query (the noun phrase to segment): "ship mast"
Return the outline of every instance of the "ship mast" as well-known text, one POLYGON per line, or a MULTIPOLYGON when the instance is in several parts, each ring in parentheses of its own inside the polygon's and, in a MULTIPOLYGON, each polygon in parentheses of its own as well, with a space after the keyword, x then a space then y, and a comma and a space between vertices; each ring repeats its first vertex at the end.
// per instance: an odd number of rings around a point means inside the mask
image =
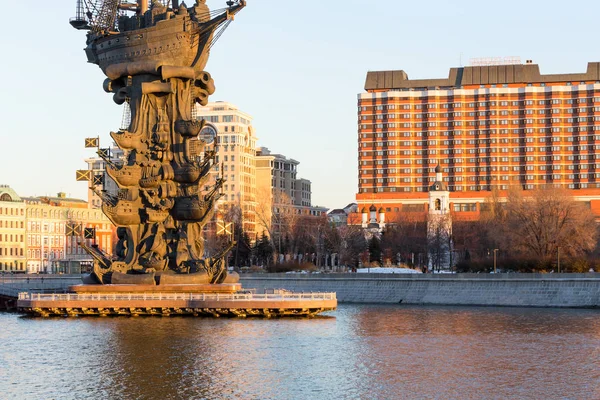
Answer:
POLYGON ((148 0, 138 0, 138 4, 139 12, 140 14, 144 14, 148 9, 148 0))
POLYGON ((146 0, 139 0, 135 3, 129 3, 123 2, 119 4, 118 9, 120 10, 136 12, 138 15, 143 14, 148 10, 148 1, 146 0))

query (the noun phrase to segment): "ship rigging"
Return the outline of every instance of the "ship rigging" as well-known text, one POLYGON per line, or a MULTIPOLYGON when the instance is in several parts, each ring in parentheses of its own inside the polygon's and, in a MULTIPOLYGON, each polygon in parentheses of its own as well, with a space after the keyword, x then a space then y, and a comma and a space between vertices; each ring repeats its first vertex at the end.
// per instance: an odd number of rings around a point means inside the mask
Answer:
MULTIPOLYGON (((163 7, 172 13, 177 13, 181 7, 187 8, 184 2, 180 3, 180 0, 153 0, 151 6, 149 6, 148 0, 139 0, 135 3, 131 3, 124 0, 77 0, 75 16, 69 19, 70 24, 76 29, 89 31, 96 35, 113 34, 123 31, 118 22, 119 16, 126 16, 128 12, 132 12, 139 16, 143 16, 148 11, 154 7, 163 7)), ((227 7, 213 10, 204 10, 196 15, 197 19, 203 22, 211 20, 218 16, 233 10, 237 6, 245 6, 245 0, 228 0, 226 3, 227 7)), ((221 32, 214 36, 220 36, 221 32)), ((226 25, 223 30, 227 29, 226 25)))

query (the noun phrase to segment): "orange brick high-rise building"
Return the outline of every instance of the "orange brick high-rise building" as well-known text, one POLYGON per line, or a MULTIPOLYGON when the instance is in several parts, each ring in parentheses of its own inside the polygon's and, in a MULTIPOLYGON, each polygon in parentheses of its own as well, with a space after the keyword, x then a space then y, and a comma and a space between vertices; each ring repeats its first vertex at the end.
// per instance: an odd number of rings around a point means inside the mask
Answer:
POLYGON ((569 189, 577 200, 588 202, 595 215, 600 216, 600 70, 600 62, 589 63, 586 73, 542 75, 538 66, 529 62, 525 64, 480 66, 451 68, 448 78, 411 80, 404 71, 380 71, 367 73, 365 92, 358 95, 358 139, 359 183, 357 201, 360 209, 374 205, 384 208, 388 215, 387 220, 391 221, 396 213, 426 213, 428 209, 428 188, 435 179, 435 167, 439 164, 450 193, 450 211, 460 218, 475 219, 486 206, 485 201, 496 187, 502 197, 509 187, 517 185, 528 191, 540 185, 556 185, 569 189))

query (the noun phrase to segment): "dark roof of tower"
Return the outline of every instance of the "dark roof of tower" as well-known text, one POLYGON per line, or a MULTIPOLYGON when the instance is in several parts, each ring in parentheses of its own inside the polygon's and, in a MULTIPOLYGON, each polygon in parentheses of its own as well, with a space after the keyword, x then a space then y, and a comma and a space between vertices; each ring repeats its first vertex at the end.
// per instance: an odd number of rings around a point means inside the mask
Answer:
POLYGON ((344 214, 345 216, 346 212, 342 209, 334 209, 329 212, 328 215, 340 215, 344 214))
POLYGON ((435 173, 441 173, 442 171, 441 166, 438 164, 435 169, 435 173))
POLYGON ((7 185, 0 185, 0 201, 22 202, 22 200, 14 190, 7 185))
POLYGON ((369 209, 369 211, 377 211, 377 208, 373 205, 375 204, 372 204, 369 209))
POLYGON ((446 183, 445 182, 436 181, 429 187, 429 191, 431 192, 436 191, 448 191, 448 187, 446 183))

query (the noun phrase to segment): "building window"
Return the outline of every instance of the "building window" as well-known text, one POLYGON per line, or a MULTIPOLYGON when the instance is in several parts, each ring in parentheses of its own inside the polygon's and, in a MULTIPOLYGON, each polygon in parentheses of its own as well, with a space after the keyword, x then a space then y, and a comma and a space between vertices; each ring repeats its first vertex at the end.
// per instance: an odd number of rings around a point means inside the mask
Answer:
POLYGON ((476 203, 454 203, 453 206, 453 211, 456 212, 469 212, 476 211, 476 203))

